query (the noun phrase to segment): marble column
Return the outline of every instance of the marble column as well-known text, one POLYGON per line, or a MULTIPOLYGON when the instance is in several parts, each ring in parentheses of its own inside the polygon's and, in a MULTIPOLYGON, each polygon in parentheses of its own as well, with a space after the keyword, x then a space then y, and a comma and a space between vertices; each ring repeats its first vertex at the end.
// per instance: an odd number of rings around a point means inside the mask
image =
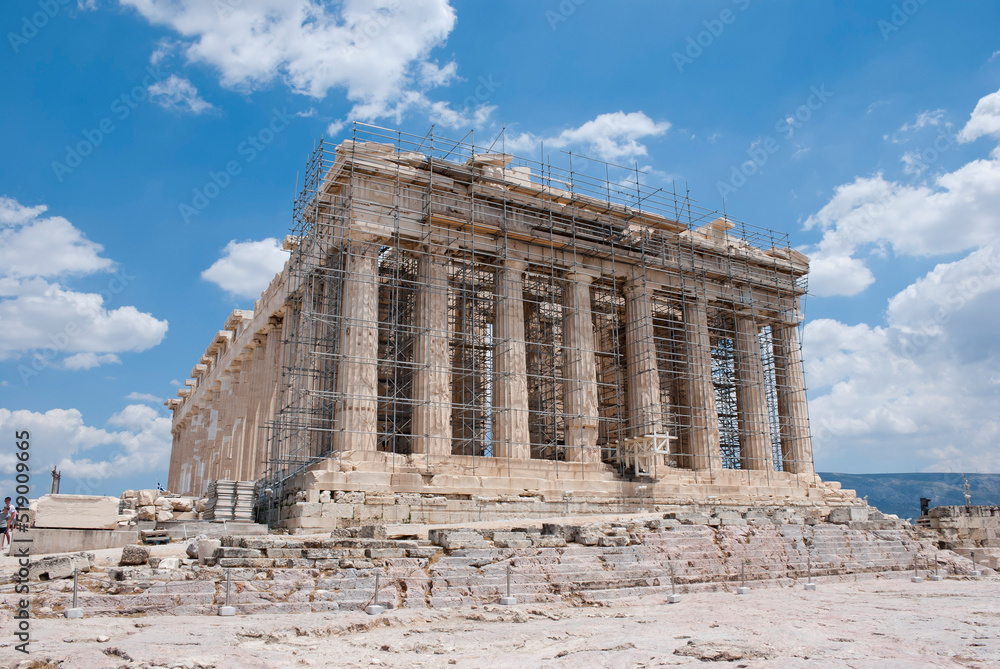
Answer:
POLYGON ((590 285, 594 279, 590 275, 570 272, 566 275, 567 283, 564 294, 563 327, 563 395, 565 418, 565 452, 567 461, 582 462, 595 462, 599 459, 596 449, 599 416, 597 387, 596 344, 591 309, 590 285))
POLYGON ((736 314, 735 319, 735 337, 734 341, 738 422, 741 452, 741 468, 754 470, 773 470, 772 449, 763 362, 761 357, 757 326, 752 316, 736 314))
POLYGON ((797 326, 790 324, 774 324, 771 329, 775 363, 775 374, 777 402, 781 431, 780 436, 784 471, 799 474, 814 474, 807 403, 800 348, 797 336, 797 326))
POLYGON ((450 258, 439 249, 433 246, 423 250, 418 262, 419 288, 417 292, 415 308, 415 325, 413 391, 413 452, 449 457, 452 451, 451 382, 451 365, 449 352, 448 297, 450 258))
POLYGON ((700 470, 721 470, 722 466, 718 415, 712 373, 711 346, 707 314, 707 300, 702 296, 688 296, 684 304, 684 316, 687 345, 687 392, 689 405, 685 410, 690 436, 690 446, 693 459, 693 468, 700 470))
POLYGON ((528 425, 529 412, 527 382, 523 296, 523 273, 527 266, 525 261, 507 258, 498 272, 496 287, 493 363, 493 456, 499 458, 530 459, 530 445, 528 425))
POLYGON ((378 395, 377 378, 378 334, 378 270, 377 261, 380 245, 377 241, 352 241, 345 249, 346 257, 341 307, 340 356, 336 381, 336 394, 334 451, 375 451, 377 447, 377 411, 378 395))
POLYGON ((636 277, 627 282, 625 289, 626 305, 626 362, 627 372, 628 434, 633 437, 662 432, 662 410, 652 317, 652 302, 643 277, 636 277))

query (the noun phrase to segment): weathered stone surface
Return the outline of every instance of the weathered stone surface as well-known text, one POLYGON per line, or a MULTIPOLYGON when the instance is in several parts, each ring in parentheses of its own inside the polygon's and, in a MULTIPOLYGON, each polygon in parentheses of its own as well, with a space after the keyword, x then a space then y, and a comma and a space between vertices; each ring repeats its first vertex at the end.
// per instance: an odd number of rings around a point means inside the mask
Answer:
POLYGON ((29 580, 51 580, 72 577, 75 569, 79 569, 80 572, 89 572, 93 564, 94 554, 90 553, 78 553, 70 556, 59 556, 47 557, 31 561, 28 570, 29 580))
POLYGON ((140 490, 137 494, 137 504, 140 506, 149 506, 154 505, 156 500, 160 496, 157 490, 140 490))
POLYGON ((148 506, 142 506, 138 507, 137 512, 136 519, 142 521, 151 521, 156 520, 157 507, 150 505, 148 506))
POLYGON ((133 566, 142 565, 146 563, 149 557, 149 550, 143 546, 133 545, 128 545, 123 548, 121 557, 119 561, 119 565, 124 566, 133 566))
POLYGON ((832 509, 828 517, 828 522, 836 524, 843 524, 860 521, 868 521, 868 511, 866 507, 849 506, 851 507, 841 507, 832 509))
POLYGON ((107 496, 67 495, 44 495, 38 499, 33 521, 35 527, 44 528, 89 529, 116 529, 119 519, 119 498, 107 496))

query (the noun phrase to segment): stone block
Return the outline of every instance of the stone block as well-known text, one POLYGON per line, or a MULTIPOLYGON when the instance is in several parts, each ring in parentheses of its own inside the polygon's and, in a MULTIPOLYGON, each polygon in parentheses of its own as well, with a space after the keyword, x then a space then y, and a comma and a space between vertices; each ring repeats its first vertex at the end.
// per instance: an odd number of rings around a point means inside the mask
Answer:
POLYGON ((532 546, 526 533, 522 532, 494 531, 493 536, 493 542, 495 546, 503 548, 522 548, 532 546))
POLYGON ((150 505, 146 506, 142 506, 138 507, 137 512, 136 519, 140 521, 152 521, 156 520, 157 507, 150 505))
POLYGON ((157 567, 159 569, 178 569, 180 566, 180 559, 176 557, 166 557, 159 560, 157 567))
POLYGON ((173 516, 172 512, 158 507, 153 507, 158 509, 155 514, 155 520, 158 522, 166 522, 172 520, 173 516))
POLYGON ((387 539, 387 531, 385 525, 363 525, 357 529, 357 537, 370 539, 385 540, 387 539))
POLYGON ((79 569, 80 572, 89 572, 93 562, 94 555, 90 553, 79 553, 74 555, 66 556, 47 557, 31 561, 28 568, 28 576, 30 580, 49 580, 72 577, 75 569, 79 569))
POLYGON ((35 527, 42 528, 86 529, 116 529, 119 521, 119 498, 107 496, 69 495, 45 495, 39 498, 33 518, 35 527))
POLYGON ((159 496, 159 492, 156 490, 150 490, 138 490, 136 497, 138 506, 150 506, 154 505, 155 501, 159 496))
POLYGON ((146 547, 137 545, 127 545, 122 549, 122 553, 119 562, 119 566, 133 566, 142 565, 146 563, 149 557, 149 551, 146 547))
POLYGON ((868 521, 868 511, 867 507, 862 507, 850 506, 848 507, 839 507, 831 510, 828 517, 828 522, 835 524, 845 524, 853 522, 868 521))
POLYGON ((354 519, 355 504, 347 503, 339 503, 329 502, 322 504, 321 517, 326 518, 343 518, 354 519))
POLYGON ((574 537, 574 541, 582 545, 589 546, 598 545, 599 540, 604 537, 603 533, 592 527, 583 527, 578 529, 574 537))
POLYGON ((453 550, 465 548, 488 548, 489 544, 484 539, 482 535, 477 532, 470 530, 438 529, 429 531, 428 537, 431 542, 448 550, 453 550))
POLYGON ((194 512, 194 507, 195 499, 191 497, 180 497, 176 498, 170 498, 169 501, 174 512, 194 512))
POLYGON ((629 545, 629 538, 626 536, 603 536, 598 539, 598 545, 602 547, 623 546, 629 545))
POLYGON ((365 502, 365 493, 356 491, 334 491, 333 496, 333 501, 337 503, 350 504, 357 504, 365 502))

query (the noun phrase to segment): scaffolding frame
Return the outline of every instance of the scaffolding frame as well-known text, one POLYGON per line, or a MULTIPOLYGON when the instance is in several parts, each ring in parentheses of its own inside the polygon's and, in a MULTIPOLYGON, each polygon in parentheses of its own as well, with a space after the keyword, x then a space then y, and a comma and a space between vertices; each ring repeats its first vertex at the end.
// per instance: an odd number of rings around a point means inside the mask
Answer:
MULTIPOLYGON (((567 371, 562 361, 568 271, 589 271, 597 277, 589 289, 597 384, 597 444, 599 459, 625 476, 651 475, 650 468, 693 469, 691 361, 696 354, 685 331, 685 308, 697 299, 707 302, 711 348, 711 373, 724 468, 746 469, 744 417, 739 413, 736 317, 764 312, 775 320, 796 309, 806 290, 805 273, 793 267, 787 235, 745 224, 664 187, 650 185, 640 170, 560 152, 564 167, 554 166, 548 154, 534 160, 507 155, 505 132, 479 145, 471 132, 458 142, 430 132, 422 136, 355 122, 350 139, 336 147, 321 140, 307 162, 302 189, 293 205, 292 249, 282 336, 284 346, 279 404, 269 425, 262 485, 276 504, 286 482, 320 460, 341 457, 345 430, 341 408, 352 400, 350 380, 342 379, 347 337, 376 336, 378 357, 355 366, 355 373, 377 379, 375 450, 386 453, 391 467, 403 466, 414 451, 414 410, 429 394, 414 383, 427 366, 450 373, 451 456, 470 456, 473 472, 480 459, 494 457, 494 422, 504 407, 495 406, 494 390, 502 379, 494 369, 498 341, 494 332, 497 300, 506 299, 497 277, 504 260, 526 247, 523 295, 530 457, 560 463, 565 457, 567 371), (659 397, 648 413, 636 414, 627 404, 637 380, 629 369, 627 345, 650 335, 653 341, 639 348, 655 370, 659 397), (667 283, 649 282, 649 332, 628 328, 626 288, 629 273, 668 278, 667 283), (448 315, 436 323, 419 322, 417 304, 432 294, 446 299, 448 315), (647 435, 660 437, 639 468, 635 454, 624 458, 621 445, 647 435), (355 294, 375 295, 376 303, 364 313, 343 314, 344 301, 355 294), (446 354, 425 361, 417 349, 428 338, 447 339, 446 354), (436 259, 445 266, 444 282, 423 281, 420 267, 436 259), (375 223, 390 233, 376 241, 358 241, 357 231, 375 223), (353 270, 376 265, 375 293, 353 270)), ((788 457, 777 398, 790 390, 778 384, 769 324, 761 322, 757 331, 763 374, 773 467, 780 471, 788 457)))

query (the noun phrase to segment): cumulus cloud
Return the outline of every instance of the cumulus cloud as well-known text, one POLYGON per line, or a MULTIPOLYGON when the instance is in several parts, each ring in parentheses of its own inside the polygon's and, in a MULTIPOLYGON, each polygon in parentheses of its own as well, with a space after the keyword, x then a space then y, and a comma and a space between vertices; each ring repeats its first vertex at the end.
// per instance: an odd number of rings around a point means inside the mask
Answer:
POLYGON ((882 173, 869 177, 858 177, 853 182, 837 188, 832 199, 818 212, 806 219, 805 228, 823 230, 822 240, 815 247, 807 250, 822 271, 810 280, 811 288, 817 295, 853 295, 872 283, 873 278, 864 261, 867 256, 886 247, 900 256, 922 257, 969 251, 986 243, 997 234, 996 212, 1000 210, 1000 151, 994 151, 988 159, 974 160, 953 171, 936 176, 931 183, 910 185, 887 180, 882 173))
MULTIPOLYGON (((828 204, 807 220, 806 227, 824 231, 815 250, 810 288, 819 295, 855 295, 876 280, 865 261, 871 256, 891 252, 898 256, 927 257, 961 254, 961 258, 939 263, 887 300, 882 323, 847 323, 825 318, 806 323, 803 336, 816 455, 824 468, 835 471, 874 471, 903 470, 992 472, 1000 470, 1000 421, 996 409, 1000 402, 1000 264, 1000 235, 995 212, 1000 210, 1000 149, 994 149, 988 158, 973 160, 928 182, 911 185, 887 180, 882 174, 859 178, 837 189, 828 204)), ((969 137, 990 133, 986 120, 993 95, 982 98, 964 132, 969 137)))
MULTIPOLYGON (((87 425, 81 412, 76 409, 54 409, 44 412, 0 408, 0 431, 6 434, 29 430, 32 447, 32 459, 37 473, 55 466, 64 474, 63 491, 90 494, 101 494, 115 490, 109 481, 117 477, 164 470, 168 466, 171 443, 170 420, 151 407, 139 404, 131 404, 112 416, 104 428, 87 425)), ((12 452, 0 453, 0 475, 11 476, 15 471, 16 461, 12 452)), ((0 481, 9 490, 13 481, 0 481)))
POLYGON ((216 284, 224 290, 238 297, 255 298, 268 286, 274 275, 282 269, 289 255, 275 238, 269 238, 259 241, 229 242, 223 251, 223 255, 208 268, 202 272, 202 278, 216 284))
POLYGON ((163 108, 196 114, 200 114, 214 109, 213 105, 201 98, 195 86, 189 80, 172 75, 166 79, 152 84, 148 89, 150 99, 163 108))
POLYGON ((969 120, 959 134, 960 141, 969 142, 987 135, 1000 138, 1000 90, 980 99, 971 115, 969 120))
POLYGON ((57 216, 43 217, 48 208, 43 205, 27 207, 8 197, 0 197, 0 321, 5 325, 0 331, 0 360, 28 355, 29 361, 18 366, 18 373, 25 382, 46 367, 55 366, 73 370, 86 370, 102 364, 121 364, 116 352, 145 350, 159 343, 167 331, 167 323, 128 305, 111 308, 110 302, 116 300, 134 277, 117 267, 113 261, 102 256, 103 247, 89 239, 67 219, 57 216), (109 279, 96 293, 76 292, 65 285, 67 278, 104 272, 109 279))
POLYGON ((507 145, 511 151, 527 153, 532 151, 543 142, 547 147, 558 148, 578 147, 583 151, 608 162, 620 162, 647 155, 647 147, 640 140, 664 135, 672 125, 666 121, 654 121, 641 111, 628 113, 620 111, 600 115, 575 128, 566 129, 551 138, 525 133, 508 138, 507 145))
POLYGON ((279 80, 297 93, 323 99, 332 88, 341 89, 356 106, 351 116, 368 119, 398 113, 400 102, 418 87, 444 85, 455 76, 452 64, 440 67, 429 58, 433 48, 444 43, 456 23, 456 13, 447 0, 347 0, 335 5, 307 0, 244 0, 240 2, 204 2, 200 0, 120 0, 121 4, 134 9, 151 23, 168 27, 180 35, 181 47, 189 62, 205 64, 218 71, 223 86, 244 91, 262 88, 279 80))
POLYGON ((68 274, 88 274, 109 269, 113 264, 111 260, 99 256, 104 247, 87 239, 83 233, 62 216, 42 217, 48 208, 44 205, 27 207, 6 196, 0 196, 0 269, 4 277, 51 277, 68 274))

